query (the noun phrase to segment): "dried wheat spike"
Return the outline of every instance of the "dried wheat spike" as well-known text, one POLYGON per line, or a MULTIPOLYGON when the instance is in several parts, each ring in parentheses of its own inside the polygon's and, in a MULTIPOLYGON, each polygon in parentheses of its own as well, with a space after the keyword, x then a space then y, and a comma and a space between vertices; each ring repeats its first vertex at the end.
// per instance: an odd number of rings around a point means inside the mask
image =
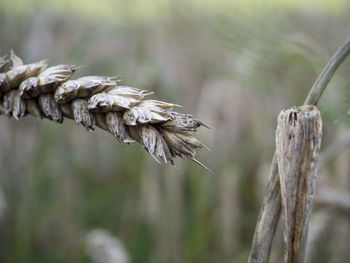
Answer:
POLYGON ((174 160, 176 156, 188 158, 211 172, 208 168, 195 159, 196 149, 208 148, 198 141, 193 135, 201 125, 210 128, 199 120, 195 119, 190 114, 181 114, 173 111, 173 107, 180 107, 175 104, 154 100, 142 100, 147 96, 154 93, 125 86, 118 86, 119 77, 97 76, 88 76, 74 80, 70 79, 79 66, 60 65, 48 67, 45 59, 31 64, 26 64, 11 50, 9 60, 6 56, 0 57, 0 115, 4 115, 18 119, 28 114, 40 119, 45 118, 62 123, 65 117, 71 119, 88 130, 94 130, 96 126, 109 132, 116 137, 119 142, 126 143, 139 142, 157 161, 174 165, 174 160), (12 67, 8 69, 11 61, 12 67))

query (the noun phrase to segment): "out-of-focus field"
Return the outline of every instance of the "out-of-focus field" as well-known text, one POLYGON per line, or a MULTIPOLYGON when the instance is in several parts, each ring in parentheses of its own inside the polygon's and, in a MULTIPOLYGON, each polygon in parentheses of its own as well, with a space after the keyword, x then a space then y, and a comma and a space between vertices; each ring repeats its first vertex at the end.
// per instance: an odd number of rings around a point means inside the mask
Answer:
MULTIPOLYGON (((91 231, 102 229, 122 242, 132 263, 181 263, 246 262, 274 149, 274 132, 279 111, 302 103, 316 78, 333 53, 350 35, 350 3, 344 0, 322 1, 260 1, 256 0, 240 1, 183 1, 140 0, 136 1, 79 1, 0 0, 0 56, 13 48, 27 63, 48 57, 50 66, 61 63, 84 65, 74 76, 95 75, 121 75, 125 85, 156 92, 154 98, 183 105, 181 112, 191 113, 211 126, 211 130, 201 129, 197 137, 211 149, 199 153, 198 158, 214 171, 212 176, 189 161, 178 160, 175 168, 158 164, 138 145, 121 145, 110 135, 102 131, 89 133, 68 119, 61 125, 46 120, 39 121, 29 116, 19 121, 0 116, 0 263, 82 262, 111 263, 98 257, 98 242, 91 242, 91 231)), ((350 139, 350 58, 340 68, 321 99, 319 106, 324 122, 323 152, 340 142, 321 162, 318 181, 318 194, 348 195, 350 191, 350 147, 343 147, 350 139)), ((337 213, 316 204, 311 224, 309 262, 350 262, 350 222, 348 213, 337 213)), ((283 242, 279 229, 272 252, 272 262, 282 262, 283 242)), ((108 242, 106 235, 99 236, 99 243, 108 242)), ((120 253, 111 245, 108 253, 120 253)))

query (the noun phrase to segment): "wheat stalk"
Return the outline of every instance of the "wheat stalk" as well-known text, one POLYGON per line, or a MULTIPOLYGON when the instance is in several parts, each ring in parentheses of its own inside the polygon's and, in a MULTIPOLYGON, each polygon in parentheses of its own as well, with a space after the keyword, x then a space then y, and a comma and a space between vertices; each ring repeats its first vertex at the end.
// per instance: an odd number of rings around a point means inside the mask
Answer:
MULTIPOLYGON (((280 216, 282 200, 281 195, 281 187, 279 175, 279 170, 276 151, 275 153, 272 162, 268 181, 257 222, 250 253, 248 261, 250 263, 267 263, 269 259, 272 243, 280 216)), ((340 66, 350 53, 350 38, 348 38, 342 46, 336 51, 320 74, 309 92, 303 105, 317 105, 321 97, 329 82, 338 68, 340 66)), ((285 249, 285 254, 288 252, 285 249)))
POLYGON ((174 165, 175 156, 186 157, 211 172, 207 167, 195 159, 196 149, 207 148, 204 144, 198 141, 193 135, 201 125, 210 128, 199 120, 195 119, 190 115, 174 112, 173 108, 179 105, 155 100, 142 100, 147 96, 153 93, 147 91, 125 86, 118 86, 119 77, 95 76, 88 76, 73 80, 69 79, 79 67, 72 65, 60 65, 48 67, 46 59, 30 64, 26 64, 11 50, 9 58, 6 56, 0 57, 0 114, 18 119, 30 114, 39 119, 46 118, 62 124, 64 118, 68 118, 83 126, 89 131, 94 130, 96 126, 103 129, 112 134, 122 143, 139 142, 157 161, 174 165), (8 69, 11 62, 13 67, 8 69))

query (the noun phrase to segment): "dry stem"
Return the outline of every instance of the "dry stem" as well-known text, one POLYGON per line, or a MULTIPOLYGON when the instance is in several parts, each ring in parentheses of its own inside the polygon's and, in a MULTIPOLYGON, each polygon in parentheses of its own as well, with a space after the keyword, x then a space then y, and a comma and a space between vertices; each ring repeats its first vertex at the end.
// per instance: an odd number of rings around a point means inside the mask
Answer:
POLYGON ((284 226, 285 258, 285 263, 296 263, 303 262, 305 252, 309 221, 312 210, 320 148, 322 135, 322 123, 320 114, 315 106, 303 106, 298 108, 294 108, 281 112, 278 118, 278 124, 276 132, 276 151, 279 170, 282 201, 282 210, 284 226))
MULTIPOLYGON (((257 224, 253 239, 252 246, 248 262, 251 263, 264 263, 268 262, 274 234, 276 229, 281 209, 280 184, 278 176, 278 166, 274 156, 272 163, 268 181, 268 185, 266 189, 257 224), (262 226, 268 226, 270 231, 265 231, 262 233, 258 231, 262 226), (272 198, 277 195, 279 198, 272 198), (272 202, 267 205, 268 201, 272 202), (260 216, 265 215, 267 216, 260 216)), ((329 82, 338 68, 350 53, 350 38, 345 41, 345 42, 336 52, 332 57, 319 76, 310 91, 303 105, 317 105, 317 104, 329 82)))

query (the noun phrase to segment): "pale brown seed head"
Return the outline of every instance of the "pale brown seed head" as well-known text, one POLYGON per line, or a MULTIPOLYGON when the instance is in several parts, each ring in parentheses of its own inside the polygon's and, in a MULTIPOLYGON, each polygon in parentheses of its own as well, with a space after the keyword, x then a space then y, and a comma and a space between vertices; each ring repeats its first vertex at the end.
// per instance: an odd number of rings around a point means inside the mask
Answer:
MULTIPOLYGON (((23 66, 23 61, 12 52, 11 57, 14 67, 6 73, 0 73, 0 92, 4 92, 0 98, 0 111, 16 118, 22 117, 27 112, 39 118, 45 117, 58 122, 63 122, 63 116, 73 119, 78 123, 90 130, 94 129, 95 125, 112 133, 120 142, 127 143, 136 141, 143 145, 148 152, 157 160, 173 164, 176 156, 188 158, 209 170, 195 159, 196 149, 207 148, 192 135, 200 125, 207 126, 200 121, 187 114, 180 114, 172 111, 174 107, 179 105, 155 100, 141 100, 146 96, 153 93, 147 91, 125 86, 118 87, 116 79, 112 77, 94 76, 85 77, 74 80, 68 80, 77 68, 73 66, 61 65, 45 69, 47 62, 43 61, 23 66)), ((7 58, 0 58, 0 70, 2 65, 7 58)))

